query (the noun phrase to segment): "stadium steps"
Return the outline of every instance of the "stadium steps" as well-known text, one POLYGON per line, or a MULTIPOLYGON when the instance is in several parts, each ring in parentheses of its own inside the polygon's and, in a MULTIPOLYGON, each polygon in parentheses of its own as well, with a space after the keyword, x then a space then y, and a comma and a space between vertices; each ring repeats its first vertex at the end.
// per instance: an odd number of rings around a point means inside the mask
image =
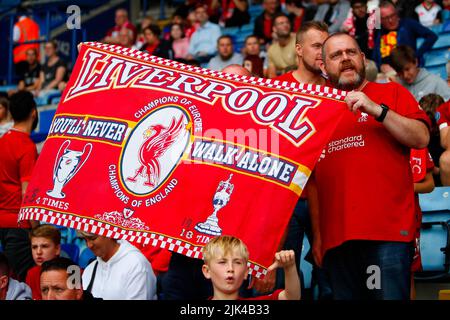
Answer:
POLYGON ((426 68, 434 66, 445 65, 449 59, 450 55, 450 52, 447 47, 442 49, 438 49, 425 53, 424 57, 425 61, 425 66, 426 68))
MULTIPOLYGON (((434 45, 431 50, 424 55, 425 63, 425 68, 430 72, 440 76, 442 79, 447 80, 447 74, 446 65, 449 60, 450 56, 450 21, 447 21, 442 24, 434 26, 431 29, 438 35, 438 39, 434 45)), ((424 39, 417 39, 417 45, 418 47, 423 43, 424 39)))

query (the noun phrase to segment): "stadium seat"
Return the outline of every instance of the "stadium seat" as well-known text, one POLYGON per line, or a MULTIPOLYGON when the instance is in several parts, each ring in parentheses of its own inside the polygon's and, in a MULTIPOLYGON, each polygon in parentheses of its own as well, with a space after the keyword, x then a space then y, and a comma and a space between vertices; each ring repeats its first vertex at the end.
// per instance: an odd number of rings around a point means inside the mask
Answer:
POLYGON ((433 66, 429 67, 426 67, 427 71, 429 71, 429 72, 437 75, 441 77, 442 79, 447 80, 447 75, 446 64, 442 64, 442 65, 433 66))
POLYGON ((21 2, 20 0, 0 0, 0 8, 5 7, 14 6, 18 6, 21 2))
POLYGON ((436 187, 433 192, 424 194, 419 194, 419 201, 422 212, 426 213, 429 212, 442 212, 450 214, 450 187, 436 187))
MULTIPOLYGON (((448 33, 442 33, 438 35, 438 39, 434 44, 432 48, 432 49, 436 49, 449 48, 450 46, 450 33, 446 32, 448 33)), ((418 40, 417 38, 417 47, 421 47, 420 46, 423 42, 424 41, 423 38, 419 38, 418 40)))
POLYGON ((235 36, 239 33, 239 28, 237 27, 230 27, 226 28, 222 28, 222 34, 225 35, 229 35, 234 37, 235 36))
POLYGON ((67 244, 61 244, 61 256, 69 258, 75 262, 77 265, 79 261, 79 248, 77 245, 73 244, 69 244, 65 243, 67 244))
POLYGON ((310 245, 306 235, 305 234, 303 241, 301 257, 300 262, 300 269, 302 273, 303 278, 302 281, 304 288, 311 288, 312 280, 312 271, 313 267, 312 264, 305 260, 305 258, 308 253, 310 249, 310 245))
POLYGON ((423 272, 439 272, 448 273, 449 269, 450 254, 450 229, 447 221, 437 221, 435 222, 426 222, 422 223, 420 242, 420 247, 423 272))
POLYGON ((49 131, 54 115, 56 111, 57 105, 55 104, 56 105, 51 105, 38 107, 39 117, 39 121, 38 126, 35 131, 33 131, 30 137, 36 144, 45 140, 49 131))
POLYGON ((244 33, 247 36, 253 33, 254 28, 254 24, 248 23, 250 24, 246 24, 240 27, 240 32, 244 33))
POLYGON ((425 67, 435 66, 439 65, 446 64, 449 59, 450 53, 446 48, 442 49, 433 50, 429 52, 425 53, 424 57, 425 61, 425 67))
POLYGON ((420 247, 422 260, 423 272, 417 274, 415 278, 422 279, 430 279, 447 276, 449 270, 450 260, 450 228, 449 224, 450 220, 450 187, 438 187, 431 193, 419 195, 419 201, 421 209, 423 213, 420 243, 420 247))
POLYGON ((251 5, 248 10, 251 17, 256 17, 260 15, 263 11, 264 10, 262 6, 263 5, 251 5))

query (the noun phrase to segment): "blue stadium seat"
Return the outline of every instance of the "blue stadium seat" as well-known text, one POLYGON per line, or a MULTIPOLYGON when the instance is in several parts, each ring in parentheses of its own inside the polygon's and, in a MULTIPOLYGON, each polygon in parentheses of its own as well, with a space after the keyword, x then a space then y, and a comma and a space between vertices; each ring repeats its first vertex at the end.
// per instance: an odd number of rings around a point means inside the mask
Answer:
POLYGON ((308 253, 310 249, 310 245, 306 235, 305 234, 303 241, 301 257, 300 264, 300 269, 302 273, 303 278, 302 281, 305 289, 306 288, 311 288, 312 280, 312 272, 313 268, 312 264, 305 260, 305 258, 308 253))
POLYGON ((444 64, 442 65, 441 65, 429 67, 425 68, 428 69, 426 70, 441 77, 442 79, 447 80, 447 74, 446 65, 444 64))
POLYGON ((240 28, 240 32, 245 33, 247 35, 249 35, 253 33, 254 26, 255 25, 250 23, 248 24, 242 25, 240 28))
POLYGON ((443 29, 444 25, 442 24, 437 24, 439 25, 434 25, 430 27, 431 30, 437 34, 439 34, 443 32, 443 29))
POLYGON ((433 192, 425 194, 419 194, 419 201, 422 212, 448 212, 450 215, 450 187, 436 187, 433 192))
MULTIPOLYGON (((435 43, 432 48, 435 49, 449 48, 450 46, 450 33, 440 33, 442 34, 438 34, 438 39, 435 43)), ((420 46, 423 42, 424 41, 423 38, 419 38, 418 40, 417 38, 417 47, 421 47, 420 46)))
POLYGON ((225 35, 236 36, 239 32, 239 27, 229 27, 227 28, 222 28, 222 34, 225 35))
POLYGON ((65 244, 61 244, 61 256, 71 258, 69 259, 73 260, 77 265, 79 261, 79 251, 80 251, 78 246, 74 244, 70 244, 66 243, 65 244))
POLYGON ((0 7, 19 6, 18 5, 22 2, 19 0, 0 0, 0 7))
POLYGON ((450 51, 449 51, 446 48, 442 49, 433 50, 429 52, 425 53, 424 57, 425 59, 425 66, 427 69, 427 67, 439 65, 446 64, 449 59, 450 51))
POLYGON ((419 195, 419 201, 421 209, 423 213, 420 243, 423 271, 417 275, 417 278, 427 279, 445 276, 448 274, 450 265, 450 187, 437 187, 432 193, 419 195))
POLYGON ((260 15, 263 11, 264 10, 262 6, 263 5, 251 5, 248 10, 251 17, 256 17, 260 15))
POLYGON ((38 127, 37 127, 35 131, 33 131, 31 135, 31 138, 36 144, 45 140, 47 136, 57 107, 56 105, 47 105, 49 106, 44 106, 38 107, 39 119, 38 127))

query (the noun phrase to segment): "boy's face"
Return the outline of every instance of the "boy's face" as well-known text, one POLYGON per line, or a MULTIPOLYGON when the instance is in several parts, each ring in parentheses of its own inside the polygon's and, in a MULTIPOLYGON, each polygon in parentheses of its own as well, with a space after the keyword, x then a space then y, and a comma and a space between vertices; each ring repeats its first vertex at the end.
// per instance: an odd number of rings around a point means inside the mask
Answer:
POLYGON ((219 291, 225 294, 231 294, 237 292, 245 279, 247 279, 248 271, 247 263, 238 252, 238 249, 234 249, 225 255, 221 254, 211 260, 208 265, 204 264, 202 270, 204 275, 207 279, 211 279, 215 291, 219 291))
POLYGON ((419 72, 419 67, 418 69, 417 63, 412 63, 410 62, 406 64, 401 72, 399 72, 399 77, 408 84, 412 84, 415 80, 419 72))
POLYGON ((60 252, 60 245, 57 245, 50 239, 42 237, 33 237, 31 240, 32 255, 34 260, 36 264, 40 266, 43 262, 51 260, 59 256, 60 252))

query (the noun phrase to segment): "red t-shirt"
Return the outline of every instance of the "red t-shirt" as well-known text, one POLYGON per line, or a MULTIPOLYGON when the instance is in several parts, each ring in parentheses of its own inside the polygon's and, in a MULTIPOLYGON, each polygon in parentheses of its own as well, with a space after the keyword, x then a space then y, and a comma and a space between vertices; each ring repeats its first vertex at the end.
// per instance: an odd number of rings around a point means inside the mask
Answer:
POLYGON ((440 129, 444 128, 450 125, 450 100, 448 101, 437 108, 436 113, 435 115, 437 124, 439 128, 440 129))
MULTIPOLYGON (((375 240, 409 242, 414 239, 415 223, 415 207, 412 174, 409 163, 410 149, 399 143, 385 128, 382 123, 377 122, 374 118, 363 113, 354 114, 346 110, 343 116, 325 149, 325 156, 316 165, 316 177, 319 200, 322 244, 322 255, 328 250, 350 240, 375 240)), ((420 110, 415 99, 407 90, 397 83, 378 84, 369 82, 362 90, 370 99, 379 104, 384 103, 392 110, 409 118, 422 120, 429 125, 429 119, 424 111, 420 110)))
MULTIPOLYGON (((0 228, 17 228, 18 215, 22 200, 22 182, 26 182, 30 180, 37 157, 37 151, 35 145, 27 133, 11 129, 0 138, 0 228)), ((20 227, 26 228, 30 227, 29 223, 22 223, 20 227)))
MULTIPOLYGON (((425 179, 426 173, 432 171, 434 167, 434 163, 432 158, 427 148, 417 150, 419 149, 411 149, 410 162, 411 168, 413 175, 413 182, 416 183, 420 182, 425 179)), ((420 249, 420 232, 422 220, 422 213, 420 207, 419 199, 417 193, 415 196, 415 216, 416 220, 415 241, 415 251, 411 268, 411 272, 417 272, 422 270, 421 258, 420 249)))
POLYGON ((133 35, 133 43, 136 42, 137 35, 137 31, 136 27, 130 22, 129 21, 125 22, 123 26, 120 27, 116 25, 108 30, 106 36, 111 37, 118 37, 120 31, 122 27, 128 29, 132 31, 133 35))
POLYGON ((26 284, 31 288, 32 294, 32 299, 35 300, 42 300, 41 292, 40 287, 40 276, 41 266, 35 265, 35 266, 29 269, 27 273, 26 280, 26 284))
POLYGON ((274 78, 272 79, 274 80, 283 81, 299 83, 295 78, 293 75, 293 71, 290 71, 274 78))
POLYGON ((264 18, 263 29, 264 36, 268 39, 272 40, 272 29, 273 23, 272 19, 270 19, 264 18))

